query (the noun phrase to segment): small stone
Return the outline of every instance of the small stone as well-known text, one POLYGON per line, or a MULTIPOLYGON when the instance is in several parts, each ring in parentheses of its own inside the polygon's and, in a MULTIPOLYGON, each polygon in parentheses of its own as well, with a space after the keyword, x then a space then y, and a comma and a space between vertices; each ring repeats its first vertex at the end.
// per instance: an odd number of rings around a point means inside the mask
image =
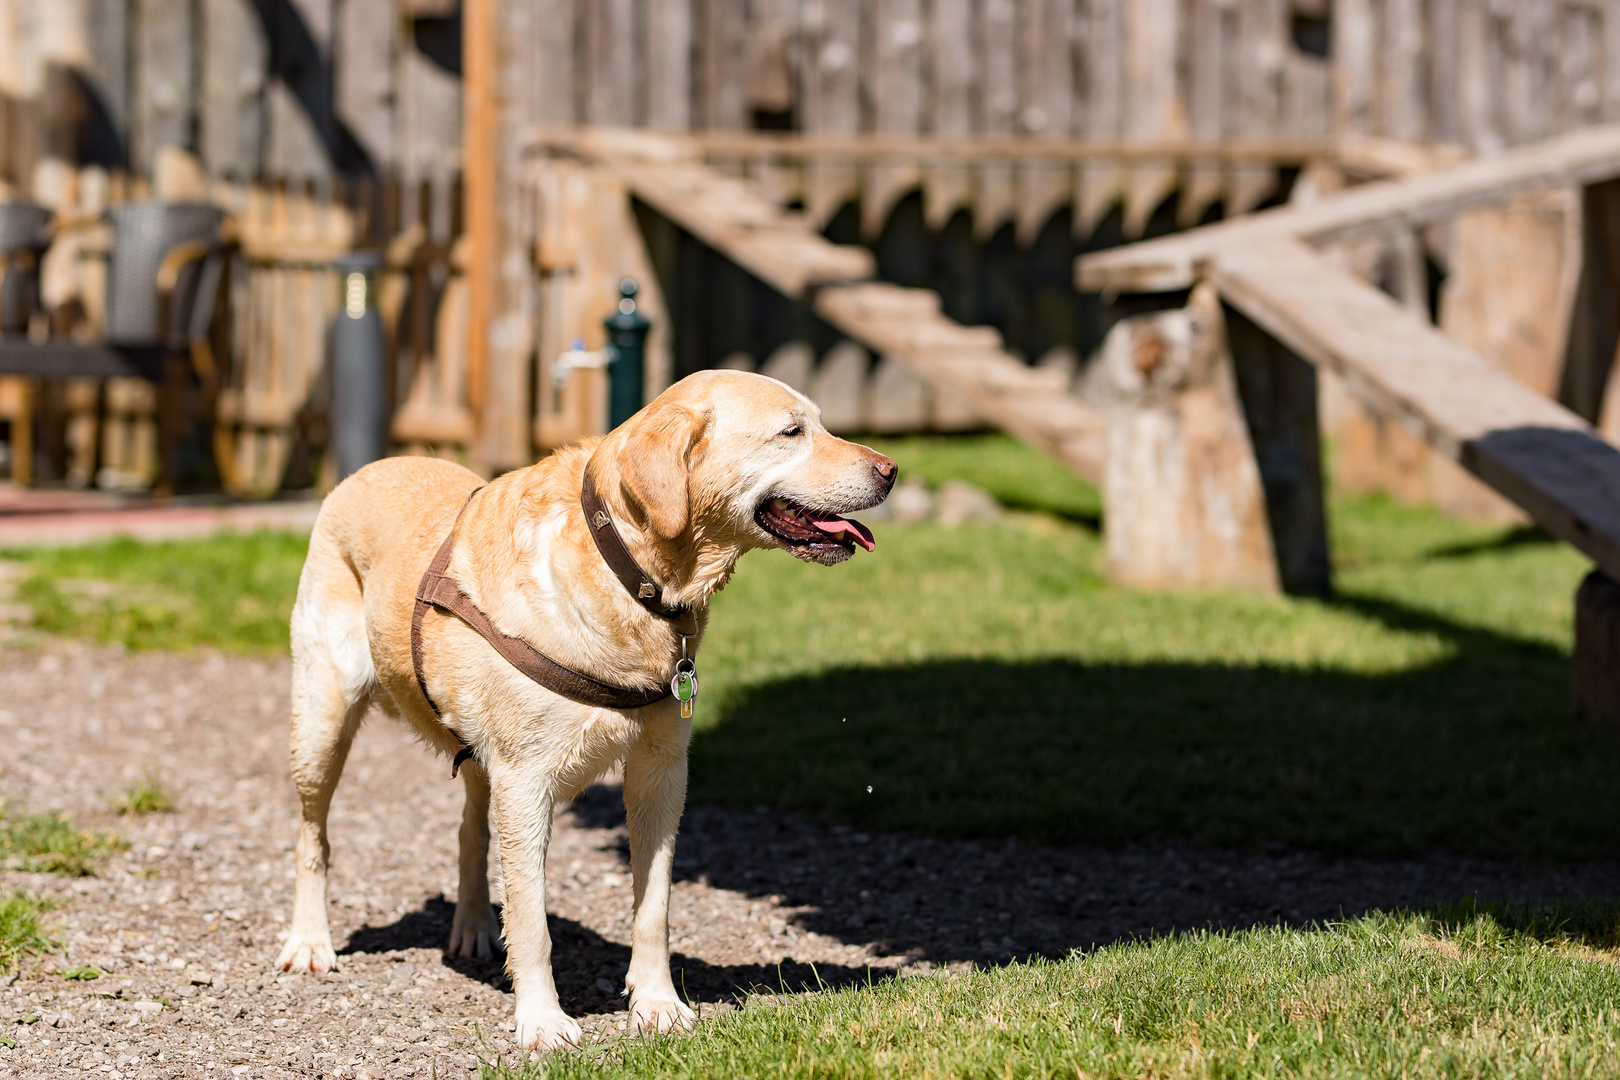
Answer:
POLYGON ((932 515, 934 507, 934 498, 925 485, 919 482, 905 481, 898 485, 890 494, 885 504, 890 507, 893 520, 898 524, 909 524, 924 520, 932 515))
POLYGON ((939 523, 946 526, 955 526, 970 522, 988 522, 998 520, 1003 512, 1001 506, 989 492, 963 481, 953 480, 945 483, 939 491, 935 515, 939 523))
POLYGON ((191 986, 214 986, 216 978, 213 974, 205 972, 195 972, 190 977, 189 981, 191 986))

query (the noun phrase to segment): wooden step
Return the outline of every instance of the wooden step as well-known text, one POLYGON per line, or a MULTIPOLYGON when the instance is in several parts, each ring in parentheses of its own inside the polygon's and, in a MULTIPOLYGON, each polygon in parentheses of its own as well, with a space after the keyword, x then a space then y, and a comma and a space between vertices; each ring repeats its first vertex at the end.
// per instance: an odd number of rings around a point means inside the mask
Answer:
POLYGON ((874 281, 876 262, 865 248, 831 244, 797 214, 778 208, 754 184, 704 167, 690 139, 593 129, 570 140, 567 148, 587 161, 614 173, 637 197, 788 297, 807 298, 821 317, 938 390, 964 397, 988 421, 1050 454, 1096 484, 1102 480, 1108 418, 1072 393, 1065 377, 1031 367, 1005 350, 1001 335, 991 327, 960 325, 943 314, 938 293, 874 281))

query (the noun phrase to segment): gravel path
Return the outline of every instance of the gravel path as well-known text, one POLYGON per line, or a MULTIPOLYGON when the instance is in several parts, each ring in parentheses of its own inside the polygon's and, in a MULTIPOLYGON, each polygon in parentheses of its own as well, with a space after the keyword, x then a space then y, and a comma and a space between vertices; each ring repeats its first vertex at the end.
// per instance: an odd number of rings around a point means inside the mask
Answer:
MULTIPOLYGON (((58 897, 64 904, 51 918, 67 953, 29 966, 0 990, 0 1026, 19 1046, 0 1050, 0 1076, 58 1076, 80 1069, 114 1077, 463 1076, 482 1055, 512 1054, 511 994, 498 965, 446 961, 441 952, 452 914, 461 787, 396 724, 374 718, 358 740, 332 810, 334 930, 342 968, 326 977, 280 976, 271 966, 290 906, 296 802, 285 764, 286 665, 208 655, 127 654, 103 648, 51 641, 33 648, 0 647, 0 792, 12 805, 66 810, 81 822, 120 830, 132 845, 95 878, 76 880, 10 873, 0 885, 58 897), (152 769, 177 793, 177 813, 114 821, 109 802, 152 769), (65 981, 59 969, 90 964, 105 973, 96 981, 65 981)), ((1377 862, 1288 853, 1246 855, 1181 848, 1069 851, 947 842, 815 827, 758 807, 752 814, 700 805, 684 819, 671 921, 677 983, 712 1016, 747 991, 890 975, 1051 954, 1157 930, 1314 919, 1465 894, 1527 900, 1567 894, 1620 895, 1620 867, 1610 864, 1538 869, 1443 857, 1377 862)), ((561 815, 553 848, 551 905, 560 996, 595 1037, 622 1031, 630 896, 622 813, 615 788, 601 784, 561 815)))

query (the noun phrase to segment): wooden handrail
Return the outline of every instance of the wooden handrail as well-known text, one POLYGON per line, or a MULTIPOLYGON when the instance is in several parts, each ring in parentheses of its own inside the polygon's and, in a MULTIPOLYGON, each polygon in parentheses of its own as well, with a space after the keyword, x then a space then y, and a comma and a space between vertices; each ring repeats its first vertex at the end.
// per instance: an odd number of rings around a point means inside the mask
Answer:
POLYGON ((1187 288, 1199 278, 1201 266, 1221 252, 1273 240, 1298 239, 1314 244, 1344 242, 1385 233, 1393 226, 1414 229, 1445 220, 1470 207, 1497 203, 1521 192, 1590 183, 1620 176, 1620 124, 1583 129, 1476 161, 1399 180, 1374 181, 1305 205, 1280 207, 1174 235, 1083 256, 1076 263, 1076 280, 1081 289, 1110 292, 1154 292, 1187 288))

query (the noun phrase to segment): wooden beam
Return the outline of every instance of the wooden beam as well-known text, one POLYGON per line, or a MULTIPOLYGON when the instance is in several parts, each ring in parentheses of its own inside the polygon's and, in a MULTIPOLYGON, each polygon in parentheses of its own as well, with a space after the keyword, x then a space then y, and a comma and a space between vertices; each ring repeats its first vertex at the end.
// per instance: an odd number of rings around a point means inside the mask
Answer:
POLYGON ((1543 528, 1588 554, 1610 578, 1620 577, 1620 450, 1606 442, 1581 418, 1495 369, 1378 290, 1329 263, 1298 240, 1283 238, 1217 253, 1206 269, 1223 298, 1299 355, 1340 375, 1363 402, 1378 414, 1398 419, 1428 444, 1454 460, 1521 507, 1543 528))
MULTIPOLYGON (((1018 137, 927 136, 817 133, 806 135, 710 130, 684 135, 681 140, 695 156, 753 160, 866 162, 876 160, 929 161, 1083 161, 1088 160, 1169 163, 1191 160, 1248 161, 1272 164, 1300 164, 1319 157, 1334 157, 1337 151, 1331 143, 1279 140, 1205 142, 1188 140, 1048 140, 1018 137)), ((531 140, 536 147, 569 150, 582 138, 594 138, 601 129, 551 127, 535 130, 531 140)), ((1370 150, 1356 158, 1369 169, 1375 160, 1370 150)))
POLYGON ((468 252, 467 277, 469 296, 466 366, 468 400, 476 417, 481 415, 486 386, 489 352, 489 333, 497 271, 496 263, 500 224, 498 210, 500 162, 499 33, 499 0, 466 0, 463 6, 464 138, 463 193, 468 252))
POLYGON ((1299 239, 1314 244, 1346 242, 1380 235, 1396 223, 1411 230, 1447 219, 1463 209, 1500 201, 1519 192, 1598 182, 1620 177, 1620 125, 1584 129, 1452 168, 1401 179, 1373 182, 1306 205, 1289 205, 1159 239, 1083 256, 1077 262, 1076 281, 1087 291, 1136 292, 1168 291, 1190 287, 1200 275, 1200 267, 1223 252, 1276 240, 1299 239))

